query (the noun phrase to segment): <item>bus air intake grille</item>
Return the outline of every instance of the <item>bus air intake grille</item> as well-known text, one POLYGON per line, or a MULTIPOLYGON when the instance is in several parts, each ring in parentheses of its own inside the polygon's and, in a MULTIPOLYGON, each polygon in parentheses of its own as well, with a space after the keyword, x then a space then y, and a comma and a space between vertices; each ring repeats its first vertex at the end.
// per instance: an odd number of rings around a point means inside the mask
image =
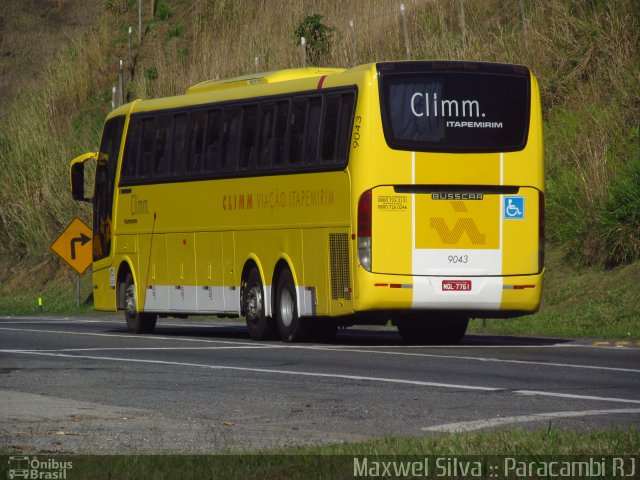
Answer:
POLYGON ((351 294, 349 256, 349 243, 348 234, 344 233, 338 233, 334 234, 329 234, 330 258, 331 291, 333 300, 342 299, 351 300, 351 294))

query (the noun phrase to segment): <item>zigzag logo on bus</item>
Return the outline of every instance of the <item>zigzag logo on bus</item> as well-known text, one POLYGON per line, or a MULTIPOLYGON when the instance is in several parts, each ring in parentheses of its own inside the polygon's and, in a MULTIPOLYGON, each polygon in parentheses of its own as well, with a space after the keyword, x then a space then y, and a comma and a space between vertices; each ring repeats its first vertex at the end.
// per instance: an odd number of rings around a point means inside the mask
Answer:
MULTIPOLYGON (((460 240, 466 231, 473 245, 486 245, 486 235, 480 232, 474 220, 470 217, 463 217, 458 219, 451 230, 443 217, 430 217, 430 228, 435 229, 443 243, 447 245, 457 244, 460 240)), ((462 201, 451 201, 450 203, 455 212, 462 213, 469 212, 462 201)))

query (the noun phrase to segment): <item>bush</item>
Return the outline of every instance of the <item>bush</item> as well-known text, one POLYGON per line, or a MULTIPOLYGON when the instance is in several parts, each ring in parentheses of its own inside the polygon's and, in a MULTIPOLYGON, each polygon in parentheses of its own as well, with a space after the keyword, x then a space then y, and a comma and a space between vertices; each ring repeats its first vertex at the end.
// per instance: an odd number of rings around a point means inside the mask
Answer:
POLYGON ((322 16, 318 14, 314 14, 307 17, 297 28, 294 33, 298 40, 302 37, 305 37, 307 51, 310 63, 315 64, 322 64, 324 56, 328 53, 331 45, 332 36, 335 29, 327 26, 322 23, 322 16))
POLYGON ((600 218, 600 229, 605 249, 605 264, 610 267, 640 259, 640 154, 636 160, 631 162, 624 172, 617 176, 610 188, 610 197, 606 203, 600 218))
POLYGON ((155 15, 156 17, 162 21, 167 21, 173 14, 173 13, 169 6, 164 3, 159 2, 156 8, 155 15))

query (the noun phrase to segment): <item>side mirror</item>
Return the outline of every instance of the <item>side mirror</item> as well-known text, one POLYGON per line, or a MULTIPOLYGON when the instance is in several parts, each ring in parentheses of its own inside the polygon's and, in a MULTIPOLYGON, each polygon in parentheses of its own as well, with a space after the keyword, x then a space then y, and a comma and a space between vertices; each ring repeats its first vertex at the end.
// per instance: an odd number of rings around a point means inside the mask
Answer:
POLYGON ((96 158, 96 153, 87 153, 77 157, 72 160, 70 166, 71 188, 73 199, 77 201, 91 202, 92 198, 86 198, 84 192, 84 164, 87 160, 96 158))
POLYGON ((71 184, 72 196, 74 200, 79 201, 89 201, 84 196, 84 163, 78 163, 71 166, 71 184))

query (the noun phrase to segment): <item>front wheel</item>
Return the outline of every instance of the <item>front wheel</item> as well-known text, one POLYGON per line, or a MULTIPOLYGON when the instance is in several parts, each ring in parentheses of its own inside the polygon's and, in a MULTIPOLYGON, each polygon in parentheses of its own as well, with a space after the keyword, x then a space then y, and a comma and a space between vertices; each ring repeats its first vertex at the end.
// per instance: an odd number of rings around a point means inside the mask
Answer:
POLYGON ((136 287, 131 273, 128 273, 124 283, 124 312, 127 325, 130 332, 138 334, 151 333, 154 331, 157 319, 157 315, 138 311, 136 297, 136 287))

